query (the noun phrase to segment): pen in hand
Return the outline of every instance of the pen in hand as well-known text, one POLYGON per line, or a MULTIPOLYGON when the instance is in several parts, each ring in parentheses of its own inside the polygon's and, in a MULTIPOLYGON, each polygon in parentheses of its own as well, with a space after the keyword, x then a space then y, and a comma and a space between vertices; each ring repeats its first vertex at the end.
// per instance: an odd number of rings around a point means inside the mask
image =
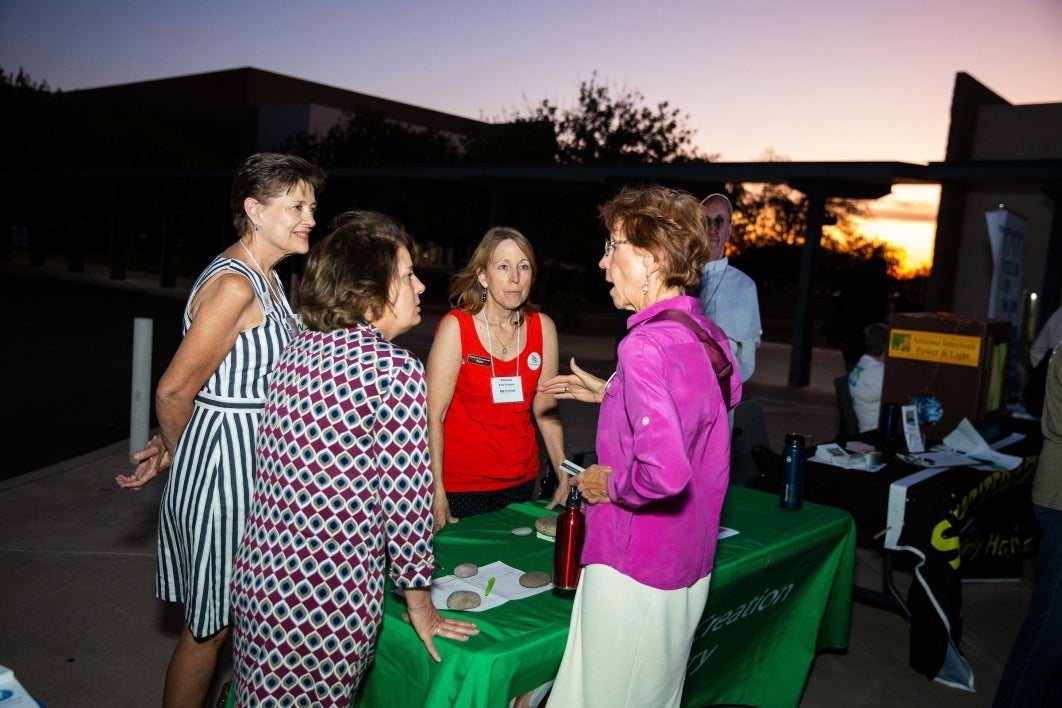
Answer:
POLYGON ((496 580, 497 579, 493 576, 488 580, 484 594, 484 596, 489 596, 492 590, 496 580))

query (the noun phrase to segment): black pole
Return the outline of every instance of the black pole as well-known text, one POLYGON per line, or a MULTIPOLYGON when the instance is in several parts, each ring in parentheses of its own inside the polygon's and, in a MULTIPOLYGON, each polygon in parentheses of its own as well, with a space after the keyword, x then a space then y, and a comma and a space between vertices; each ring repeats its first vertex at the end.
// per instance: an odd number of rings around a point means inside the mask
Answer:
POLYGON ((807 191, 807 207, 805 242, 801 258, 801 266, 793 333, 788 384, 790 388, 808 387, 810 380, 811 348, 811 336, 817 260, 821 241, 825 207, 825 196, 823 192, 816 190, 807 191))

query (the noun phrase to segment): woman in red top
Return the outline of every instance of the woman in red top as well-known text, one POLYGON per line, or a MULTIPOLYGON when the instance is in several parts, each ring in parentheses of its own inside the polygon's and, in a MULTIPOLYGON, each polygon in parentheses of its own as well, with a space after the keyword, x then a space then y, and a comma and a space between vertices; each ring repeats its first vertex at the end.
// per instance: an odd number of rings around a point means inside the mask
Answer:
MULTIPOLYGON (((485 234, 466 267, 453 276, 450 291, 452 310, 441 318, 427 364, 429 443, 434 484, 434 527, 436 531, 464 516, 486 513, 515 502, 532 500, 539 469, 539 453, 532 413, 555 471, 565 457, 562 426, 555 397, 537 392, 538 380, 554 377, 558 369, 558 346, 555 324, 528 301, 536 270, 533 249, 524 235, 512 228, 494 227, 485 234)), ((569 488, 566 475, 561 475, 550 507, 564 502, 569 488)))

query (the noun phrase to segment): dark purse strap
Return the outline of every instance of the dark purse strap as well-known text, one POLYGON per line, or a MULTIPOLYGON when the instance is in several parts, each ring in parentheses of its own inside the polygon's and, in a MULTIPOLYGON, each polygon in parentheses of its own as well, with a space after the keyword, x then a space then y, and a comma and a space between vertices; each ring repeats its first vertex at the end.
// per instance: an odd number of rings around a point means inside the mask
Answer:
POLYGON ((727 357, 720 346, 695 320, 685 313, 675 309, 665 309, 650 318, 646 323, 661 320, 671 320, 684 325, 692 331, 703 344, 713 369, 717 377, 725 405, 728 411, 732 409, 731 400, 731 378, 733 374, 733 365, 727 357))

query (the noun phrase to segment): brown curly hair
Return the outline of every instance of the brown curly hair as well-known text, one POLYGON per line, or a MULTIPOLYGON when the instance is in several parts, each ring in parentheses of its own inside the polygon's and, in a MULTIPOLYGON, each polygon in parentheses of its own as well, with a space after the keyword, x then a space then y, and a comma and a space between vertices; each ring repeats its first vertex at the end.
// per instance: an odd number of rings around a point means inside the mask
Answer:
POLYGON ((661 263, 659 273, 665 286, 677 286, 688 291, 698 287, 702 269, 710 258, 706 219, 696 198, 687 192, 656 185, 623 188, 617 195, 599 207, 599 212, 605 226, 610 233, 619 226, 624 236, 632 245, 652 253, 661 263))
POLYGON ((390 217, 376 212, 355 210, 338 215, 330 225, 333 230, 310 250, 303 274, 297 286, 297 309, 306 327, 314 331, 325 332, 348 328, 362 321, 374 319, 390 305, 392 284, 398 273, 398 249, 404 246, 412 255, 414 240, 401 225, 390 217))

